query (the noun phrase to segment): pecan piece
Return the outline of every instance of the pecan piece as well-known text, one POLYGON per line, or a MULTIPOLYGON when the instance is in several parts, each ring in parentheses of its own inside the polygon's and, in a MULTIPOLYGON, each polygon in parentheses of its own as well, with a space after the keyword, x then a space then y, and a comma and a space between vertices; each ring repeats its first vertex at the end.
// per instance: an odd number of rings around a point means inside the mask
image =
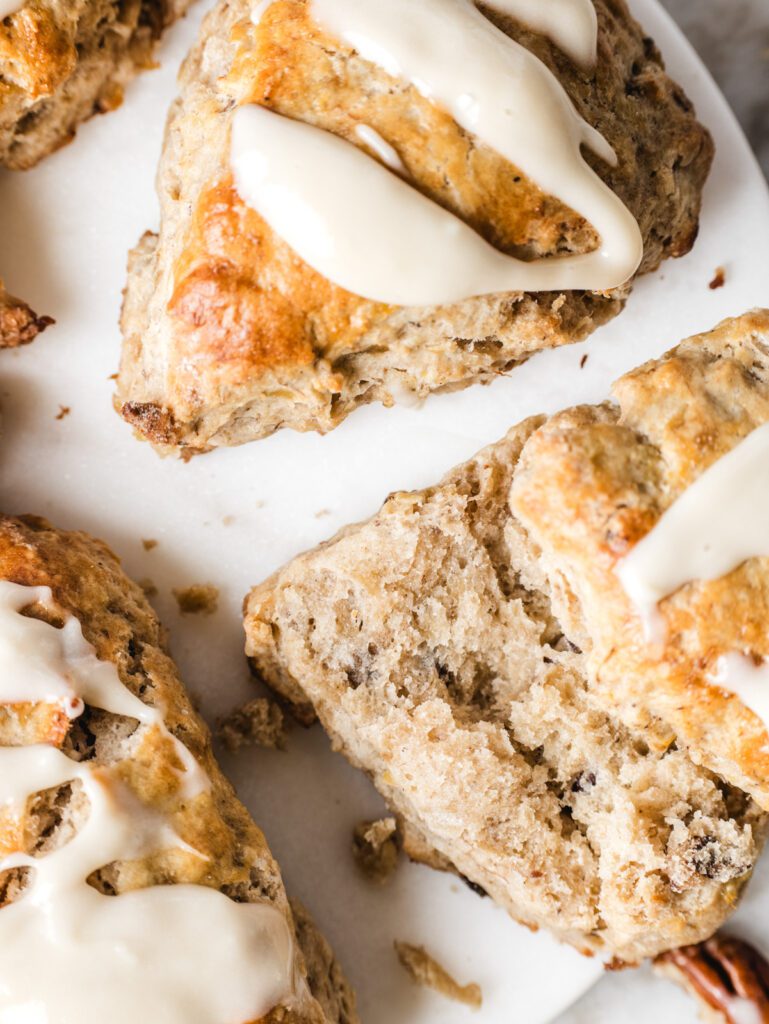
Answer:
POLYGON ((769 963, 753 946, 739 939, 725 936, 716 936, 700 944, 683 947, 664 953, 656 959, 655 966, 659 972, 677 981, 698 1000, 708 1015, 705 1019, 730 1024, 742 1024, 746 1021, 757 1024, 769 1024, 769 963))

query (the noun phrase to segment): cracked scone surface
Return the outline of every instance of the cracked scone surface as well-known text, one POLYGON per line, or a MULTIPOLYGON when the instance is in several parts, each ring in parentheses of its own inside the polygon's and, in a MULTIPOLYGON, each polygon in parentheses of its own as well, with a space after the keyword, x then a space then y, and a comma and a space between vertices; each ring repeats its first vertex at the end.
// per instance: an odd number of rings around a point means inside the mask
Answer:
MULTIPOLYGON (((137 431, 163 451, 197 452, 263 437, 282 427, 327 432, 359 405, 377 400, 389 405, 405 392, 420 395, 489 381, 538 350, 580 340, 620 311, 629 288, 602 294, 585 292, 496 294, 436 308, 398 308, 366 300, 337 287, 309 267, 236 195, 229 166, 229 137, 234 107, 253 101, 361 145, 354 129, 365 123, 396 149, 415 188, 458 215, 495 246, 522 259, 590 251, 598 241, 592 228, 411 87, 391 77, 318 28, 310 18, 308 0, 275 0, 253 25, 249 0, 226 0, 212 10, 182 73, 181 94, 171 110, 158 180, 161 215, 160 235, 146 235, 131 255, 123 315, 124 347, 115 405, 137 431)), ((629 15, 624 0, 596 0, 600 29, 596 78, 586 76, 549 42, 485 7, 487 16, 542 59, 563 84, 582 116, 604 134, 619 156, 616 169, 588 156, 595 168, 638 218, 646 247, 641 273, 655 269, 663 258, 687 253, 696 236, 702 187, 712 159, 712 143, 681 89, 665 75, 658 50, 629 15)))
POLYGON ((655 526, 666 509, 711 465, 769 419, 769 310, 756 310, 684 342, 667 355, 624 376, 613 387, 616 403, 570 410, 551 418, 528 443, 515 477, 511 503, 541 551, 547 576, 558 585, 558 615, 584 630, 594 684, 631 724, 651 724, 687 745, 694 758, 754 795, 764 808, 769 808, 769 748, 765 724, 735 697, 710 681, 720 656, 739 652, 759 660, 769 657, 769 558, 751 558, 720 579, 687 583, 659 604, 665 642, 651 646, 615 572, 618 561, 655 526))
POLYGON ((345 530, 327 544, 298 558, 250 594, 246 606, 247 651, 258 674, 296 707, 306 722, 316 713, 337 747, 370 775, 392 808, 411 828, 427 860, 452 866, 527 925, 546 927, 581 950, 601 952, 629 962, 712 934, 733 908, 764 840, 765 819, 747 795, 698 766, 669 737, 627 727, 589 693, 581 629, 564 627, 554 612, 554 596, 534 546, 508 507, 509 488, 523 447, 544 421, 534 418, 427 490, 392 495, 372 521, 345 530))
POLYGON ((26 0, 15 13, 0 21, 0 165, 15 169, 27 169, 72 138, 79 124, 93 115, 111 110, 121 104, 124 88, 137 71, 153 66, 153 47, 164 28, 187 10, 193 0, 26 0))
MULTIPOLYGON (((0 517, 0 578, 28 586, 50 586, 56 607, 77 617, 100 659, 113 662, 125 687, 146 704, 163 707, 167 728, 192 754, 211 780, 211 788, 190 799, 183 794, 174 749, 158 730, 137 730, 137 721, 88 707, 80 717, 72 720, 52 704, 17 704, 0 706, 0 744, 51 743, 75 759, 120 766, 121 778, 144 805, 162 813, 179 837, 205 857, 176 848, 136 860, 116 862, 98 870, 89 880, 98 890, 112 895, 156 884, 194 883, 214 888, 241 902, 267 901, 283 913, 293 929, 294 923, 279 870, 262 835, 213 760, 208 730, 191 705, 165 647, 163 630, 140 589, 124 575, 115 557, 104 545, 83 534, 58 532, 40 519, 0 517)), ((318 999, 304 992, 294 1008, 277 1007, 264 1018, 264 1024, 356 1024, 353 996, 329 948, 304 913, 297 927, 296 970, 312 982, 318 999), (306 952, 308 970, 299 949, 306 952)), ((46 792, 29 801, 21 833, 24 852, 51 851, 64 844, 87 817, 87 803, 69 783, 46 792)), ((19 895, 24 877, 16 870, 4 874, 0 891, 3 903, 19 895)), ((0 821, 0 845, 6 853, 19 848, 19 826, 0 821)), ((52 621, 50 610, 35 605, 28 612, 52 621)))

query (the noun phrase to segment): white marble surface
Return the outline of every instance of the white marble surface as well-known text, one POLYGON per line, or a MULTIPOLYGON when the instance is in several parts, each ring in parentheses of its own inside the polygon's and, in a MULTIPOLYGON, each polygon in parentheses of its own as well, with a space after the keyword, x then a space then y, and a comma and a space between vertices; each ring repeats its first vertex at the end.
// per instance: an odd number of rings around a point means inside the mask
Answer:
POLYGON ((679 23, 702 57, 738 116, 766 172, 769 176, 769 0, 663 0, 664 5, 679 23))

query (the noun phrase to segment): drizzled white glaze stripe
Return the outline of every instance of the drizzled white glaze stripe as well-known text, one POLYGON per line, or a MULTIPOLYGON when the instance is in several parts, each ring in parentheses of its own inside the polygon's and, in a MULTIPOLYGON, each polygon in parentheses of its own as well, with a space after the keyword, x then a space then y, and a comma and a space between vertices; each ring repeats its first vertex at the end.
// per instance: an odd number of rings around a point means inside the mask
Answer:
POLYGON ((23 5, 23 0, 0 0, 0 20, 1 20, 17 12, 23 5))
MULTIPOLYGON (((33 867, 32 880, 20 899, 0 909, 0 1024, 50 1024, 134 1024, 138 1019, 160 1024, 241 1024, 261 1017, 279 1003, 291 1004, 302 982, 294 977, 292 936, 283 915, 269 904, 237 904, 218 891, 195 885, 157 886, 113 896, 102 895, 85 882, 92 872, 108 864, 173 849, 200 856, 179 838, 161 813, 142 804, 119 777, 119 769, 74 761, 52 746, 0 748, 0 805, 20 816, 30 795, 77 779, 88 800, 87 819, 68 843, 44 855, 12 854, 0 860, 0 872, 17 867, 33 867)), ((35 603, 52 604, 47 588, 25 588, 0 580, 0 703, 36 700, 87 703, 138 719, 141 728, 166 729, 159 711, 146 706, 123 686, 112 663, 99 662, 73 616, 60 629, 18 613, 35 603)), ((177 744, 190 794, 202 793, 211 784, 188 751, 177 744)))
POLYGON ((769 732, 769 663, 762 661, 756 664, 752 658, 740 653, 731 652, 719 658, 714 675, 709 678, 710 682, 736 695, 744 705, 752 711, 763 723, 769 732))
POLYGON ((397 173, 405 174, 405 168, 396 150, 383 139, 381 135, 368 125, 364 124, 357 124, 355 131, 356 135, 364 145, 376 155, 384 164, 397 173))
POLYGON ((421 93, 447 109, 457 122, 524 171, 546 194, 554 196, 588 220, 602 240, 599 250, 589 254, 524 262, 497 252, 458 219, 401 181, 392 181, 373 159, 368 167, 358 148, 312 127, 288 121, 249 105, 237 109, 233 119, 231 161, 237 191, 304 260, 329 280, 361 296, 398 305, 437 305, 487 293, 573 289, 608 290, 629 280, 641 261, 643 246, 638 225, 625 206, 585 162, 580 147, 587 146, 608 162, 616 162, 612 148, 579 116, 559 81, 535 56, 501 32, 467 0, 387 0, 312 0, 312 15, 323 27, 390 74, 412 83, 421 93))
POLYGON ((666 511, 655 526, 618 565, 617 572, 625 591, 646 623, 652 620, 660 601, 691 581, 717 579, 727 574, 751 557, 769 557, 769 423, 755 430, 733 449, 709 467, 666 511))
POLYGON ((546 36, 583 69, 588 70, 594 66, 596 58, 598 25, 596 12, 593 0, 488 0, 488 6, 514 18, 532 30, 546 36))

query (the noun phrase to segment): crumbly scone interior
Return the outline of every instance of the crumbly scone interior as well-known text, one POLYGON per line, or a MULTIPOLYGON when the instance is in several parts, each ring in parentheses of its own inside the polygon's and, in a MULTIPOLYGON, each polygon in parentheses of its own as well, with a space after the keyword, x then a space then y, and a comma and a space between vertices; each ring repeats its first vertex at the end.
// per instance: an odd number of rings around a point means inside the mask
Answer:
POLYGON ((625 728, 587 690, 582 630, 565 630, 553 612, 552 591, 526 533, 508 510, 509 485, 522 445, 542 421, 529 421, 425 492, 394 494, 370 523, 348 529, 326 545, 299 558, 250 594, 246 609, 247 650, 259 675, 305 712, 315 710, 337 747, 371 776, 394 810, 416 829, 424 841, 525 924, 547 926, 582 950, 597 950, 630 962, 712 932, 730 911, 761 847, 765 822, 746 795, 695 765, 671 738, 625 728))
MULTIPOLYGON (((156 820, 173 829, 181 844, 141 858, 108 863, 88 877, 88 883, 104 895, 115 895, 151 886, 187 883, 215 888, 240 904, 266 901, 279 910, 293 929, 293 920, 279 870, 263 837, 213 760, 207 728, 192 708, 165 648, 162 630, 139 588, 127 580, 109 549, 82 534, 59 534, 42 521, 28 519, 0 521, 0 577, 29 586, 52 586, 62 618, 43 605, 32 605, 24 613, 60 625, 66 613, 75 614, 100 658, 114 663, 125 687, 147 705, 162 708, 169 733, 186 747, 211 780, 211 787, 189 796, 184 788, 178 756, 168 734, 125 717, 87 706, 83 714, 71 721, 56 704, 4 704, 0 710, 0 745, 17 746, 41 743, 55 745, 74 761, 109 767, 142 806, 147 822, 156 820)), ((21 818, 6 810, 0 817, 0 851, 5 855, 17 851, 40 857, 64 846, 87 820, 90 806, 77 779, 30 797, 21 818)), ((305 915, 301 930, 305 939, 295 949, 295 968, 301 977, 306 972, 300 948, 306 947, 313 960, 320 1002, 328 1012, 300 985, 295 1006, 272 1009, 264 1023, 356 1022, 353 997, 330 951, 305 915)), ((11 869, 2 878, 3 904, 22 896, 28 880, 27 869, 11 869)))

